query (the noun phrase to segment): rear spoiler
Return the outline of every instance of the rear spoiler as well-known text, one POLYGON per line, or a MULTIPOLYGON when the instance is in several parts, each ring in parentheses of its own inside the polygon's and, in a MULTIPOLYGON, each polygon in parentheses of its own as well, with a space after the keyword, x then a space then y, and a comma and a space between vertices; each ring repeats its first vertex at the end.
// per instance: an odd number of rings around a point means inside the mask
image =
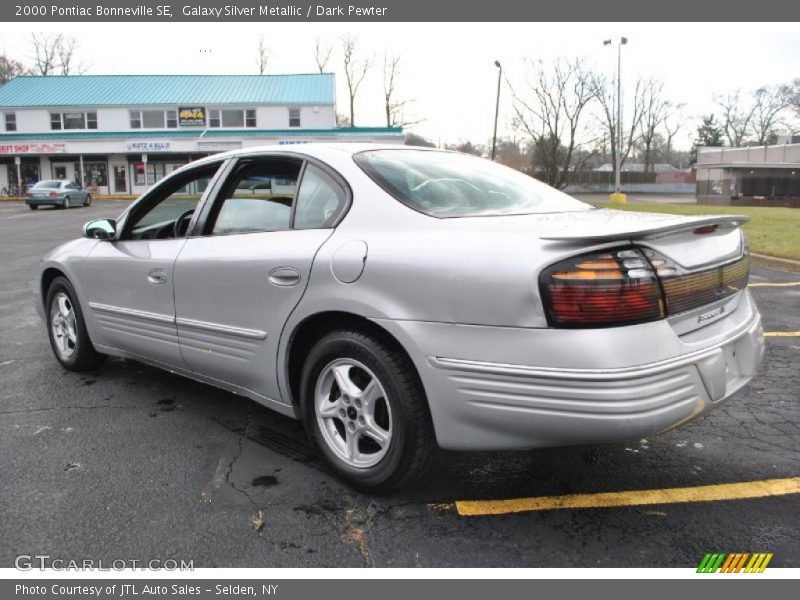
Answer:
POLYGON ((562 233, 555 235, 545 235, 540 238, 544 240, 571 242, 577 241, 600 242, 652 238, 666 234, 693 230, 701 227, 716 226, 727 226, 735 228, 749 221, 750 217, 742 215, 719 215, 713 216, 691 217, 667 224, 650 226, 639 229, 626 229, 604 233, 596 231, 574 231, 562 233))

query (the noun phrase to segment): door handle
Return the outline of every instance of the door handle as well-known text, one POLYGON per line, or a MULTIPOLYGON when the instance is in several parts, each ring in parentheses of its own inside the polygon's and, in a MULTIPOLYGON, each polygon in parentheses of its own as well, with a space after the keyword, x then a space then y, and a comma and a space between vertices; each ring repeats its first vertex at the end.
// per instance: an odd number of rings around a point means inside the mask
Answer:
POLYGON ((167 277, 165 269, 161 268, 156 268, 150 270, 147 275, 147 279, 149 283, 157 285, 166 283, 167 277))
POLYGON ((278 267, 270 271, 268 275, 268 279, 271 284, 282 287, 286 287, 295 285, 301 281, 301 273, 296 269, 292 267, 278 267))

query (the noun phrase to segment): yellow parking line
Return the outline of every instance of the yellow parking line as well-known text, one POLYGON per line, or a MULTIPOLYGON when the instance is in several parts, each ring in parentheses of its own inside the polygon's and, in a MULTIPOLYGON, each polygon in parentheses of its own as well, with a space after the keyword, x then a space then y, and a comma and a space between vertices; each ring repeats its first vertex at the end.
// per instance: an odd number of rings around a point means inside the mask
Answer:
POLYGON ((764 335, 766 337, 800 337, 800 331, 787 331, 783 332, 765 332, 764 335))
POLYGON ((795 282, 787 282, 773 283, 765 282, 749 283, 747 287, 793 287, 800 286, 800 281, 795 282))
POLYGON ((512 513, 564 509, 588 509, 663 504, 734 500, 793 494, 800 494, 800 477, 692 487, 587 494, 574 494, 559 496, 549 496, 503 500, 473 501, 456 501, 455 505, 459 516, 472 516, 497 515, 512 513))

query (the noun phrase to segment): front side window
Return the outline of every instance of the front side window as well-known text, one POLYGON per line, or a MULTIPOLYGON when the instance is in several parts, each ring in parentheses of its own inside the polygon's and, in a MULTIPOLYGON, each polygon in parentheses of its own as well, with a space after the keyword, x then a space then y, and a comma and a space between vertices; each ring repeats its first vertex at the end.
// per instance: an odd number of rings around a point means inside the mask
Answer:
POLYGON ((289 108, 289 127, 300 127, 301 125, 300 108, 289 108))
POLYGON ((16 121, 16 114, 13 112, 8 112, 4 114, 5 120, 5 127, 6 131, 12 132, 17 130, 16 121))
POLYGON ((273 159, 245 165, 236 174, 223 192, 221 205, 210 229, 211 234, 227 234, 285 230, 290 229, 292 209, 297 189, 297 182, 303 161, 292 159, 273 159))
POLYGON ((591 210, 592 206, 581 202, 527 175, 485 159, 457 153, 419 150, 377 150, 358 153, 353 158, 366 174, 391 195, 414 210, 435 217, 493 216, 519 214, 531 214, 591 210))
POLYGON ((131 224, 126 227, 127 233, 124 237, 135 240, 150 239, 172 239, 185 236, 191 218, 203 194, 222 163, 214 163, 213 165, 202 167, 168 182, 164 182, 163 187, 154 189, 148 197, 147 207, 137 214, 137 210, 131 217, 131 224))
POLYGON ((315 229, 332 227, 345 208, 347 199, 344 191, 333 178, 315 165, 309 164, 304 171, 297 198, 294 221, 294 229, 315 229))

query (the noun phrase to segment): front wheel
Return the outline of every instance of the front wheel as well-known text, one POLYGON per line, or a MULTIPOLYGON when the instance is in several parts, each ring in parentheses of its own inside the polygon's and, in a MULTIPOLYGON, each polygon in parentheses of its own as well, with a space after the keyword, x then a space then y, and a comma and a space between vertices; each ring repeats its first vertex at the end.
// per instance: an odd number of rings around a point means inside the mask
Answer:
POLYGON ((75 371, 83 371, 92 370, 103 364, 108 356, 97 352, 94 348, 88 335, 84 318, 74 290, 69 281, 63 277, 56 277, 47 292, 46 305, 46 313, 49 337, 52 348, 57 359, 65 368, 75 371))
POLYGON ((32 204, 30 205, 29 206, 30 210, 36 210, 38 209, 38 205, 34 205, 32 204))
POLYGON ((305 422, 311 436, 327 462, 336 473, 355 487, 372 492, 385 492, 399 487, 423 472, 435 447, 434 434, 426 398, 419 378, 408 357, 389 341, 379 336, 355 330, 338 330, 325 335, 310 351, 303 369, 301 385, 305 422))

